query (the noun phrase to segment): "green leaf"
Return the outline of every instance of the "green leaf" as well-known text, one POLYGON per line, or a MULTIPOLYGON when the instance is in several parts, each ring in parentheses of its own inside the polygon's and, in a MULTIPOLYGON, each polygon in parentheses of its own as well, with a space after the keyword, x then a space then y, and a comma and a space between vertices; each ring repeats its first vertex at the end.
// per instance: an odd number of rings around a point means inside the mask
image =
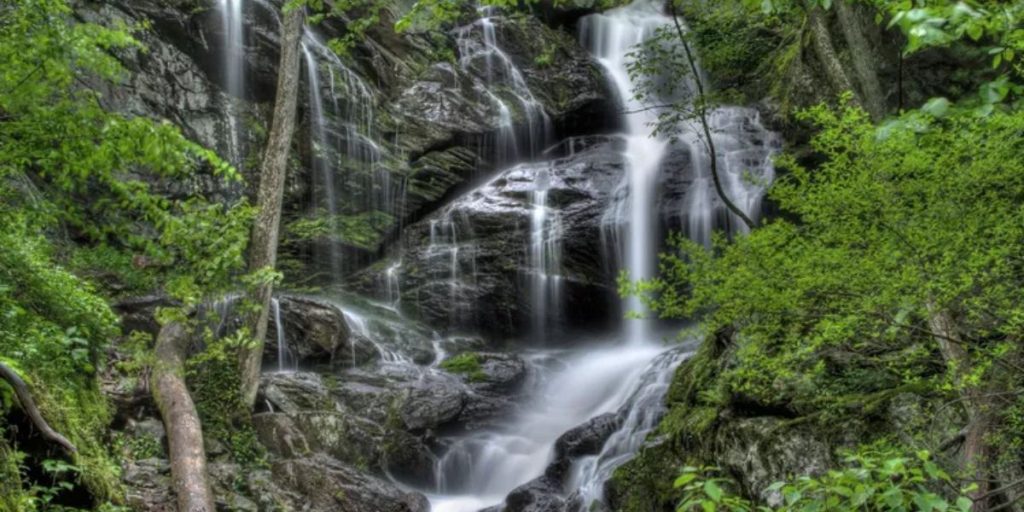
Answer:
POLYGON ((704 493, 716 503, 720 502, 722 495, 722 490, 713 480, 709 480, 704 483, 703 489, 704 493))
POLYGON ((943 97, 937 97, 931 99, 922 106, 922 111, 923 111, 937 118, 943 118, 948 112, 951 104, 949 100, 943 97))

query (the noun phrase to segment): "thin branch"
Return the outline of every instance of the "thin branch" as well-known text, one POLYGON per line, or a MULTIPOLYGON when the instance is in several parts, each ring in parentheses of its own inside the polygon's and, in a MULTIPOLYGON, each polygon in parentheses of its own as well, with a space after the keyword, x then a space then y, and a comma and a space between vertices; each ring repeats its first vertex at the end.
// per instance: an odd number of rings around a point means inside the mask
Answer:
POLYGON ((711 170, 714 186, 719 197, 728 209, 745 223, 748 228, 753 229, 757 225, 744 211, 734 204, 724 191, 718 171, 717 153, 712 136, 707 114, 707 106, 704 101, 705 97, 704 85, 697 68, 695 60, 678 17, 674 0, 670 0, 668 4, 672 18, 679 40, 682 45, 696 85, 698 89, 697 109, 700 122, 704 133, 705 141, 710 151, 710 158, 711 170))

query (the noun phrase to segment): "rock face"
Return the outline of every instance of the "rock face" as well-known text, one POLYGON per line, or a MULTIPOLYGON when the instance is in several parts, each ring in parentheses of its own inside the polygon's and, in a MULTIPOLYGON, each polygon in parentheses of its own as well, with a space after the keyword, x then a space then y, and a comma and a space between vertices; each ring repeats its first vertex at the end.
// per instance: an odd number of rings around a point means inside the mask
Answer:
MULTIPOLYGON (((549 162, 520 164, 500 174, 404 231, 404 254, 396 271, 403 310, 446 332, 481 332, 492 337, 507 338, 526 332, 532 323, 531 278, 539 269, 531 268, 529 247, 532 214, 537 206, 534 193, 541 182, 547 186, 547 208, 558 230, 546 238, 560 247, 559 273, 564 303, 560 318, 566 324, 590 323, 597 328, 610 317, 613 293, 606 285, 612 281, 605 266, 601 218, 621 175, 623 163, 616 138, 597 137, 572 141, 580 151, 549 162)), ((382 279, 376 267, 362 277, 363 288, 371 292, 382 279)))

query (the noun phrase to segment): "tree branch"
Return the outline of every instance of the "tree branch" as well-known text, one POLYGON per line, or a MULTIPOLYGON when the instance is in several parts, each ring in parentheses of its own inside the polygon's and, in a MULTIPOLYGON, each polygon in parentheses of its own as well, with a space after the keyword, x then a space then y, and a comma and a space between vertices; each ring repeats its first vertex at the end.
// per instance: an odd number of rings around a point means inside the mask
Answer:
POLYGON ((14 370, 0 362, 0 378, 9 383, 13 389, 21 406, 35 426, 46 439, 61 446, 67 453, 74 453, 78 450, 67 438, 57 432, 48 425, 34 401, 27 385, 14 370))
POLYGON ((668 4, 677 35, 682 45, 696 85, 698 89, 698 98, 696 103, 699 119, 704 133, 705 141, 709 150, 712 178, 718 196, 729 210, 744 222, 749 229, 753 229, 756 225, 754 221, 727 196, 723 188, 719 174, 716 148, 714 144, 707 114, 707 106, 705 102, 705 92, 704 85, 697 68, 695 60, 678 17, 675 0, 670 0, 668 4))

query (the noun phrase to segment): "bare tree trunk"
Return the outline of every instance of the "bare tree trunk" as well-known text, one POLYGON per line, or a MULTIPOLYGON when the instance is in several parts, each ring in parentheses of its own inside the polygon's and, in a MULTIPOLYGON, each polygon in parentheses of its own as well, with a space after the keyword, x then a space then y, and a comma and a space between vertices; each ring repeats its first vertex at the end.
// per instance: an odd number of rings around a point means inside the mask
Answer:
POLYGON ((708 116, 707 98, 705 94, 705 88, 693 54, 678 16, 675 0, 670 0, 668 4, 679 40, 683 48, 696 85, 698 89, 697 105, 698 117, 709 152, 709 157, 713 182, 717 194, 728 210, 738 217, 749 229, 753 229, 755 225, 754 221, 727 196, 722 185, 719 173, 716 147, 713 139, 708 116))
POLYGON ((965 377, 971 373, 972 365, 949 311, 929 303, 929 327, 947 364, 955 369, 958 386, 962 388, 960 392, 967 415, 968 423, 964 430, 961 461, 964 469, 973 472, 972 476, 976 481, 977 489, 969 494, 975 500, 971 510, 975 512, 984 512, 988 510, 988 497, 990 489, 989 472, 985 469, 990 454, 985 438, 990 429, 992 421, 990 404, 983 389, 963 382, 965 377))
POLYGON ((168 438, 170 460, 174 491, 177 497, 179 512, 214 512, 214 501, 207 479, 207 470, 201 422, 185 382, 185 354, 187 349, 188 333, 182 323, 174 322, 163 327, 158 335, 155 352, 158 361, 151 376, 151 385, 154 397, 164 422, 168 438))
POLYGON ((831 34, 826 21, 824 11, 819 7, 812 7, 808 13, 808 20, 811 33, 812 42, 815 53, 822 66, 826 77, 837 94, 848 91, 856 92, 839 59, 832 43, 831 34))
POLYGON ((883 118, 886 112, 884 95, 873 60, 877 57, 871 48, 864 34, 863 24, 861 18, 847 0, 839 0, 834 3, 839 22, 843 32, 845 40, 850 51, 850 56, 860 87, 862 104, 876 122, 883 118))
POLYGON ((65 437, 50 427, 43 417, 33 398, 27 385, 13 369, 0 362, 0 379, 8 382, 13 389, 20 405, 34 425, 45 439, 59 445, 70 454, 77 451, 76 447, 65 437))
MULTIPOLYGON (((295 124, 298 94, 300 63, 300 40, 305 16, 303 8, 296 8, 286 13, 283 27, 278 81, 272 125, 261 170, 258 197, 258 214, 254 224, 250 246, 249 269, 253 271, 275 267, 276 260, 283 195, 288 160, 295 124)), ((263 345, 266 334, 273 284, 262 284, 253 292, 251 299, 259 308, 257 313, 251 315, 247 324, 256 346, 241 349, 240 357, 242 399, 251 406, 255 401, 262 362, 263 345)))

